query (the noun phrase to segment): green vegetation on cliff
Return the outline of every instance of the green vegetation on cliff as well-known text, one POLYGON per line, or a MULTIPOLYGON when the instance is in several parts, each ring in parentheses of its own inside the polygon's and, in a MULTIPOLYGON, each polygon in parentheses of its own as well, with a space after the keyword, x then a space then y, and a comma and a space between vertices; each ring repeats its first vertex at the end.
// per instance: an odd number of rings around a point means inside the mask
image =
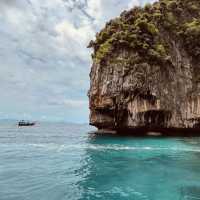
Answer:
POLYGON ((117 18, 108 22, 103 30, 96 35, 96 41, 91 41, 89 47, 94 47, 94 53, 93 57, 95 61, 100 63, 107 60, 108 57, 112 57, 113 52, 120 49, 127 49, 130 51, 137 52, 138 58, 135 58, 135 61, 141 60, 156 64, 162 64, 170 61, 170 45, 167 41, 166 37, 170 37, 177 41, 179 40, 185 50, 189 55, 194 55, 199 62, 200 58, 200 0, 161 0, 151 5, 147 4, 144 8, 136 7, 129 11, 125 11, 117 18))

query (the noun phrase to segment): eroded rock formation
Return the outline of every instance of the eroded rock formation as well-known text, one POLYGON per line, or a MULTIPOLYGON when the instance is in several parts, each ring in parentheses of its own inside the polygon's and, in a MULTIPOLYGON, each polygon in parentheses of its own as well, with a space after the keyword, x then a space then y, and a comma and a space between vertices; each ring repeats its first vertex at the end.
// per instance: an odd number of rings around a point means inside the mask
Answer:
POLYGON ((147 5, 143 8, 137 7, 129 11, 124 11, 119 18, 110 21, 106 26, 96 37, 96 41, 91 41, 89 47, 94 48, 93 63, 90 75, 91 81, 91 86, 89 91, 90 109, 90 123, 100 129, 119 130, 134 130, 135 128, 152 129, 166 129, 170 128, 185 129, 190 128, 195 129, 200 128, 200 2, 197 0, 161 0, 151 5, 147 5))

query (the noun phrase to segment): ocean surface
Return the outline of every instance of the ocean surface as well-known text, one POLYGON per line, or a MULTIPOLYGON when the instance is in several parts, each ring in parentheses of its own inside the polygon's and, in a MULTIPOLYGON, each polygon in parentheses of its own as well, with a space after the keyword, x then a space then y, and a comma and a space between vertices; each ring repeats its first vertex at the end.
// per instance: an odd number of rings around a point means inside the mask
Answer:
POLYGON ((30 127, 18 128, 15 123, 0 123, 0 200, 196 200, 200 199, 200 138, 143 138, 96 136, 90 133, 92 128, 86 125, 78 125, 59 123, 41 123, 34 127, 30 127))

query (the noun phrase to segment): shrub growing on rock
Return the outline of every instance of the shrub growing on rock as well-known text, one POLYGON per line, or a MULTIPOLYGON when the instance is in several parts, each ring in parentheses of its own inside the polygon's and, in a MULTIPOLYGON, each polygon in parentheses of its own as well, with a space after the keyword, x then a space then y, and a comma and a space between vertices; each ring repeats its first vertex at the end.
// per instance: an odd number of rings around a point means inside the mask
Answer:
POLYGON ((153 61, 159 63, 165 62, 166 58, 169 58, 169 46, 166 45, 167 42, 161 38, 169 35, 175 39, 184 43, 185 50, 190 54, 196 55, 200 61, 200 21, 199 23, 200 15, 200 0, 161 0, 151 5, 150 3, 143 8, 137 6, 129 11, 124 11, 119 18, 114 19, 107 23, 105 28, 96 36, 96 41, 91 42, 89 46, 94 48, 94 57, 97 62, 101 63, 102 60, 113 59, 112 57, 113 51, 117 51, 121 48, 125 48, 132 51, 136 51, 142 59, 141 60, 149 62, 153 61))

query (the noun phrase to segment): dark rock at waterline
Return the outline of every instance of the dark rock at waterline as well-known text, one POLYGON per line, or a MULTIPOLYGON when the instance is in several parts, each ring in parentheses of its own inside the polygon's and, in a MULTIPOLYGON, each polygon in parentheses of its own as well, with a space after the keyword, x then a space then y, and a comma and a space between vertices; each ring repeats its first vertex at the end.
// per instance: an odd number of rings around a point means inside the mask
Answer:
POLYGON ((123 12, 119 17, 107 23, 105 28, 96 36, 96 41, 92 41, 89 46, 94 49, 93 58, 93 63, 90 75, 91 81, 91 86, 89 91, 90 109, 90 124, 95 126, 101 130, 104 129, 121 133, 135 133, 143 135, 150 132, 188 136, 194 133, 194 135, 200 135, 200 36, 200 2, 196 0, 161 0, 152 5, 148 5, 143 8, 133 8, 132 10, 123 12))

